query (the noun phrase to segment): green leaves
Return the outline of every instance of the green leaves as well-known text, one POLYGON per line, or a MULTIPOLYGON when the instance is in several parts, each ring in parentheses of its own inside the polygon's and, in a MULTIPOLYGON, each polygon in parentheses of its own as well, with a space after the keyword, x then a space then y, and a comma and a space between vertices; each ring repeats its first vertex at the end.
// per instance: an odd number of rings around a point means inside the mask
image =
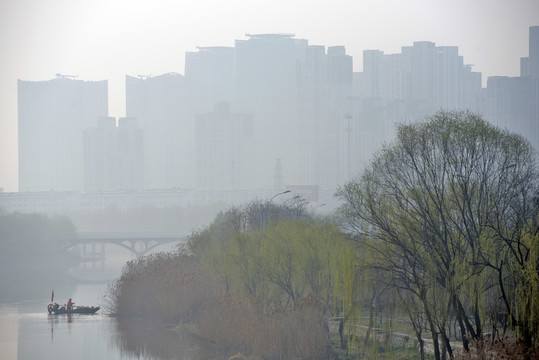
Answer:
POLYGON ((508 299, 513 296, 506 292, 523 282, 516 278, 509 278, 504 274, 523 274, 511 267, 527 268, 531 246, 522 239, 533 230, 528 224, 537 216, 538 209, 531 204, 538 181, 534 153, 529 143, 519 136, 493 127, 478 116, 467 112, 439 112, 422 123, 398 125, 396 141, 376 155, 371 165, 359 180, 346 184, 336 193, 344 202, 340 212, 350 230, 363 237, 362 245, 373 252, 377 268, 387 271, 395 288, 415 294, 432 316, 433 325, 444 335, 444 325, 451 313, 438 311, 428 297, 438 293, 455 300, 453 306, 469 332, 481 337, 486 304, 499 296, 504 296, 508 314, 518 310, 508 299), (429 296, 421 299, 421 293, 429 296))
MULTIPOLYGON (((334 278, 340 278, 350 270, 343 267, 343 258, 354 257, 353 245, 345 234, 329 219, 316 219, 304 214, 294 205, 290 208, 253 204, 249 204, 242 208, 232 209, 218 217, 215 222, 206 229, 194 235, 191 239, 189 247, 199 258, 207 271, 224 280, 229 286, 228 291, 256 298, 263 304, 293 303, 311 293, 320 294, 328 306, 333 300, 334 278)), ((353 260, 346 260, 345 264, 351 264, 353 260)))

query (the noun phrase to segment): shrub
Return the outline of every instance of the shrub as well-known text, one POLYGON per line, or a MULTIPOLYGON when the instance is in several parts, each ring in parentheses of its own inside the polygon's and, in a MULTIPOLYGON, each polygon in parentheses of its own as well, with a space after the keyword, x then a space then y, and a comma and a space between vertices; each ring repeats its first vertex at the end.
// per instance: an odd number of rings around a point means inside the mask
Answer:
POLYGON ((202 313, 196 327, 197 335, 211 342, 217 351, 229 354, 241 353, 247 356, 262 359, 330 359, 334 358, 327 325, 327 320, 323 314, 321 304, 316 296, 311 295, 286 308, 259 305, 252 301, 234 296, 224 296, 214 299, 208 309, 202 313))
POLYGON ((111 312, 121 317, 141 317, 175 323, 179 321, 188 321, 196 317, 205 302, 215 294, 220 292, 220 287, 202 272, 198 263, 195 258, 182 254, 160 253, 136 259, 129 262, 124 269, 121 277, 109 289, 109 302, 111 312))
POLYGON ((530 345, 526 343, 523 339, 511 339, 506 337, 501 340, 490 341, 489 339, 475 341, 470 346, 470 351, 467 352, 463 350, 459 351, 455 356, 455 360, 466 360, 470 359, 479 360, 496 360, 500 359, 517 360, 539 360, 539 348, 534 342, 530 345))

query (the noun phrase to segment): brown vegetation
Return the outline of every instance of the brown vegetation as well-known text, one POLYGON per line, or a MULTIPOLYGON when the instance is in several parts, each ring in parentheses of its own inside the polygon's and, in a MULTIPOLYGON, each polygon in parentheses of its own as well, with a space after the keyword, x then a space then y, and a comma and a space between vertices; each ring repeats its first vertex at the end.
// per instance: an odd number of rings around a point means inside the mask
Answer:
MULTIPOLYGON (((166 324, 185 324, 191 335, 203 343, 202 348, 211 348, 214 353, 224 356, 240 353, 250 358, 263 359, 332 359, 332 352, 326 318, 323 311, 324 305, 314 293, 286 306, 272 306, 252 297, 234 295, 231 291, 227 292, 223 285, 204 271, 197 257, 181 251, 177 253, 162 253, 136 259, 127 264, 120 279, 111 286, 109 292, 110 310, 119 317, 142 318, 166 324)), ((138 353, 148 350, 140 344, 132 348, 138 353)), ((122 344, 134 344, 124 333, 122 340, 122 344)))
POLYGON ((454 360, 497 360, 501 359, 514 360, 539 360, 539 347, 534 342, 529 346, 523 338, 516 339, 504 338, 503 341, 497 339, 494 341, 490 341, 489 339, 479 340, 470 345, 470 350, 467 352, 463 350, 457 353, 454 360))
POLYGON ((239 352, 260 359, 333 359, 327 324, 327 320, 320 308, 320 303, 316 296, 312 295, 305 298, 295 304, 285 308, 268 306, 260 306, 251 301, 233 296, 226 296, 215 298, 210 307, 202 315, 197 324, 197 335, 210 341, 215 348, 221 352, 231 354, 239 352))
POLYGON ((221 287, 203 272, 195 258, 182 254, 160 253, 130 261, 126 266, 120 279, 109 288, 110 311, 120 317, 141 317, 171 323, 190 321, 196 317, 210 299, 217 294, 221 293, 221 287))

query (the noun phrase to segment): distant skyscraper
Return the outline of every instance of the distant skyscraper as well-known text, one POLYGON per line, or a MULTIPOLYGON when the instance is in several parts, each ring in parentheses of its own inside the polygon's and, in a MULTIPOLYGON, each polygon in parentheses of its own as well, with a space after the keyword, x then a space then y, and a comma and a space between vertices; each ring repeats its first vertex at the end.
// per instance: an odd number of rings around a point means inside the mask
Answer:
POLYGON ((148 189, 161 189, 177 187, 192 187, 194 183, 194 176, 195 162, 192 155, 194 151, 194 122, 188 117, 187 104, 187 94, 184 76, 176 73, 169 73, 154 77, 133 77, 126 74, 126 113, 128 117, 136 117, 144 135, 144 186, 148 189))
POLYGON ((487 89, 488 110, 486 112, 487 119, 492 123, 504 129, 516 132, 528 139, 537 150, 539 150, 539 79, 520 77, 495 76, 488 78, 487 89))
POLYGON ((299 145, 299 165, 298 163, 299 177, 298 184, 316 184, 321 175, 319 165, 324 159, 322 154, 324 151, 324 139, 326 134, 323 133, 323 129, 328 112, 329 101, 328 92, 328 75, 327 60, 324 46, 310 46, 306 48, 305 61, 301 63, 298 79, 299 97, 299 107, 298 111, 299 129, 298 133, 299 145))
POLYGON ((529 56, 520 59, 521 70, 520 77, 494 76, 488 78, 487 87, 487 97, 485 113, 488 120, 498 126, 518 133, 528 139, 537 151, 539 151, 539 26, 532 26, 529 30, 529 56))
POLYGON ((393 129, 394 124, 390 122, 392 113, 401 109, 395 109, 403 103, 393 102, 387 103, 378 98, 349 97, 347 107, 347 114, 343 117, 347 128, 346 137, 342 142, 346 147, 346 163, 342 164, 346 170, 347 178, 357 177, 369 164, 372 158, 373 153, 379 149, 384 142, 388 138, 387 134, 393 129))
POLYGON ((532 26, 529 30, 529 49, 528 72, 528 76, 535 79, 539 79, 539 26, 532 26))
POLYGON ((424 101, 431 105, 434 110, 435 107, 435 101, 437 100, 436 83, 437 78, 436 69, 436 52, 435 43, 427 41, 423 41, 419 42, 414 42, 412 49, 411 68, 412 94, 413 99, 424 101))
POLYGON ((254 173, 256 180, 252 185, 256 187, 273 187, 274 162, 277 157, 282 159, 284 183, 293 183, 297 182, 298 152, 298 103, 297 76, 298 64, 304 59, 307 40, 294 39, 292 34, 247 34, 248 40, 235 40, 234 74, 235 88, 234 109, 243 113, 252 113, 254 117, 254 134, 256 141, 256 155, 257 161, 254 173))
POLYGON ((533 80, 530 85, 530 97, 529 112, 530 132, 529 137, 537 152, 539 152, 539 26, 531 26, 529 33, 529 50, 528 71, 528 75, 533 80))
POLYGON ((185 56, 185 77, 189 91, 189 103, 192 114, 195 115, 212 111, 216 102, 232 101, 234 93, 234 81, 233 77, 234 65, 234 48, 230 47, 199 47, 197 52, 187 52, 185 56))
POLYGON ((479 109, 478 99, 481 89, 481 73, 471 72, 471 66, 463 64, 463 57, 458 54, 458 46, 444 46, 436 47, 433 42, 414 42, 412 47, 408 46, 402 47, 401 54, 385 54, 377 50, 364 50, 364 70, 360 77, 361 87, 360 96, 365 97, 379 97, 385 101, 408 101, 409 105, 418 109, 415 115, 420 116, 423 112, 431 113, 440 109, 468 109, 474 111, 479 109))
POLYGON ((117 127, 115 117, 104 117, 97 120, 97 126, 87 129, 84 133, 84 187, 87 192, 98 191, 139 190, 143 188, 144 165, 143 138, 142 130, 137 128, 137 118, 120 118, 117 127))
POLYGON ((214 189, 243 189, 252 188, 253 181, 252 170, 255 164, 255 158, 252 150, 255 146, 253 134, 253 115, 232 112, 228 102, 222 102, 215 105, 214 111, 198 115, 196 121, 196 148, 197 170, 197 186, 201 188, 214 189))
POLYGON ((328 47, 327 54, 324 46, 309 46, 306 50, 305 60, 299 64, 300 72, 298 76, 299 90, 299 184, 319 185, 323 188, 333 188, 347 180, 347 167, 349 156, 346 140, 348 139, 346 116, 346 101, 352 94, 353 76, 352 57, 345 54, 345 48, 341 46, 328 47))
POLYGON ((380 89, 380 83, 382 67, 382 63, 381 59, 384 53, 378 50, 365 50, 363 53, 363 71, 360 76, 360 91, 359 95, 363 97, 377 97, 381 96, 380 89))
POLYGON ((413 46, 403 46, 398 54, 386 54, 378 50, 364 50, 363 55, 363 72, 354 74, 354 97, 350 98, 347 107, 347 137, 343 141, 347 146, 349 176, 357 176, 368 163, 373 153, 381 148, 383 142, 392 140, 395 135, 395 124, 419 121, 440 110, 468 110, 478 113, 483 105, 481 83, 481 73, 472 72, 472 66, 464 64, 463 57, 458 54, 458 46, 436 46, 432 41, 413 42, 413 46))
POLYGON ((95 118, 107 116, 108 110, 108 102, 107 81, 85 81, 72 79, 58 74, 58 78, 47 81, 28 81, 18 80, 19 191, 83 191, 83 131, 94 124, 95 118))
POLYGON ((520 60, 520 77, 528 77, 529 65, 529 57, 522 57, 520 60))

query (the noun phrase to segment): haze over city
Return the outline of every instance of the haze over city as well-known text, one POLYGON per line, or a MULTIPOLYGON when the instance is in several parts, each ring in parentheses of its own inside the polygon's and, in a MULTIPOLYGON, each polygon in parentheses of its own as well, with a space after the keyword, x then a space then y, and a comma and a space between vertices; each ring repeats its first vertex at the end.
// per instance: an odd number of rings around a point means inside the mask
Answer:
POLYGON ((353 56, 353 72, 363 71, 362 51, 376 48, 386 54, 399 53, 402 46, 410 46, 416 41, 432 41, 438 46, 457 46, 465 64, 473 64, 472 72, 481 72, 484 87, 489 76, 519 76, 520 57, 528 56, 528 27, 539 24, 539 4, 535 1, 453 1, 449 2, 415 1, 335 1, 330 3, 318 1, 229 2, 205 1, 181 5, 172 1, 96 1, 91 3, 79 1, 55 1, 37 4, 25 1, 4 1, 0 6, 0 42, 2 83, 0 87, 0 186, 5 191, 17 191, 17 79, 28 81, 50 80, 58 73, 74 75, 81 80, 108 80, 108 116, 118 117, 125 116, 125 75, 158 75, 171 72, 185 73, 185 53, 207 46, 234 46, 234 41, 247 39, 244 34, 291 33, 298 39, 307 39, 310 45, 345 46, 347 55, 353 56))
POLYGON ((493 358, 539 354, 539 172, 539 0, 195 0, 0 0, 0 275, 1 359, 239 359, 462 359, 488 353, 493 358))

